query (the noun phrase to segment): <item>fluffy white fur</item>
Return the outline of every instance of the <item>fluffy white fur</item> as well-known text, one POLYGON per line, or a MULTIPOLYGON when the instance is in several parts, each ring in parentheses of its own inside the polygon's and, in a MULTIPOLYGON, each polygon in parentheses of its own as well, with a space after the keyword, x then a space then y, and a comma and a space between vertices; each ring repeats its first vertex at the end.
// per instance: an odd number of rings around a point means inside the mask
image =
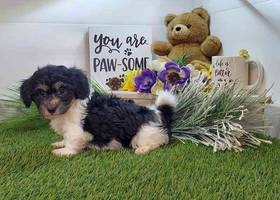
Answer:
POLYGON ((168 135, 165 131, 165 130, 160 127, 159 124, 151 123, 143 125, 142 125, 141 129, 138 132, 133 138, 131 142, 131 145, 134 150, 135 148, 135 153, 138 154, 143 154, 148 152, 152 150, 161 146, 161 145, 168 144, 169 138, 168 139, 168 135))
POLYGON ((54 148, 55 147, 59 149, 52 150, 53 154, 60 156, 67 155, 73 155, 79 153, 92 138, 92 135, 84 131, 83 130, 82 124, 81 122, 84 115, 85 109, 84 102, 80 100, 75 100, 69 109, 66 113, 55 118, 51 120, 51 126, 57 133, 62 135, 64 139, 63 140, 63 141, 53 143, 54 148))
POLYGON ((168 134, 165 129, 161 128, 161 122, 160 111, 156 108, 163 105, 168 105, 174 108, 175 108, 177 103, 176 98, 171 92, 165 91, 160 91, 157 98, 155 102, 155 106, 150 106, 149 108, 155 111, 158 117, 158 120, 159 124, 155 123, 144 124, 141 128, 133 138, 131 142, 131 146, 135 149, 135 153, 138 154, 143 154, 148 152, 161 146, 161 145, 168 144, 169 140, 168 134))
POLYGON ((158 107, 164 105, 168 105, 174 108, 176 107, 177 103, 175 95, 174 96, 171 92, 165 91, 160 91, 159 93, 158 91, 158 96, 155 102, 156 107, 158 107))

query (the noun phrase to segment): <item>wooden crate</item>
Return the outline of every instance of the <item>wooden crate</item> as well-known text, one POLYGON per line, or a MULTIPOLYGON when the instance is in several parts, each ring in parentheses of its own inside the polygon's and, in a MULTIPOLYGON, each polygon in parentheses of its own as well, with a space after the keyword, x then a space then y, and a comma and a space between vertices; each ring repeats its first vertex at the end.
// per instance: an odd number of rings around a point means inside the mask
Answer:
POLYGON ((135 92, 119 91, 113 91, 112 93, 118 97, 124 99, 128 99, 136 101, 134 102, 136 103, 143 106, 146 106, 154 104, 156 96, 157 95, 155 95, 148 93, 139 93, 135 92))

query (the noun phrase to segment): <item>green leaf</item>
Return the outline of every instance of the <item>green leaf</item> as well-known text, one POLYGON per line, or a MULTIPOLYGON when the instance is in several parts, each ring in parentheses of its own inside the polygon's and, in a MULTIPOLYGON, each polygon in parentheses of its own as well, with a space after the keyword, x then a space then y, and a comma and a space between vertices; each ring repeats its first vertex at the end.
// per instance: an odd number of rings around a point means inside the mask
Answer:
POLYGON ((192 56, 190 55, 192 54, 184 53, 181 57, 176 60, 176 63, 180 66, 186 66, 189 62, 192 56))

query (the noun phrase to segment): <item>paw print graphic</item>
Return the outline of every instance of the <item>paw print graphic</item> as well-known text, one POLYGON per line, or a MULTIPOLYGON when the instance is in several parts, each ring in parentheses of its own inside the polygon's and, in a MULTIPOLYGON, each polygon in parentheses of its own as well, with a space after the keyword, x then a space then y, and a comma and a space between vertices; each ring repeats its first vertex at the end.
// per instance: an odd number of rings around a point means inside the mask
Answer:
POLYGON ((106 79, 106 85, 112 90, 119 90, 121 88, 122 84, 124 81, 124 74, 123 74, 118 77, 114 77, 106 79))
POLYGON ((125 48, 124 54, 128 56, 130 56, 132 53, 131 49, 127 48, 126 50, 125 48))

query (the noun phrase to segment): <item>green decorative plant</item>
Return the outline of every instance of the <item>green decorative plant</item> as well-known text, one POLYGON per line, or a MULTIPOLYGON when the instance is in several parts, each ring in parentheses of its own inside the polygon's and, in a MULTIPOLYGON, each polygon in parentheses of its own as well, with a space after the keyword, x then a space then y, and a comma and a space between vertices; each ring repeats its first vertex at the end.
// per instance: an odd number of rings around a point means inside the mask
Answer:
POLYGON ((25 107, 21 101, 20 98, 19 94, 19 90, 17 86, 16 86, 9 88, 7 91, 7 93, 1 95, 2 97, 2 99, 0 101, 0 119, 6 119, 22 114, 27 114, 29 115, 35 113, 33 108, 29 110, 25 108, 25 107))
POLYGON ((175 61, 179 66, 186 66, 189 62, 192 56, 190 55, 192 54, 184 53, 182 56, 175 61))
POLYGON ((241 151, 244 146, 257 147, 263 142, 266 143, 270 143, 270 141, 259 138, 254 134, 264 132, 264 127, 262 126, 263 106, 259 103, 266 93, 255 96, 256 92, 255 89, 238 89, 236 84, 229 85, 222 87, 217 87, 205 93, 205 84, 203 83, 191 82, 190 84, 186 85, 182 88, 176 88, 173 90, 177 92, 178 103, 172 130, 173 136, 181 141, 189 140, 197 144, 201 143, 202 144, 213 147, 214 151, 221 150, 228 150, 241 151))

